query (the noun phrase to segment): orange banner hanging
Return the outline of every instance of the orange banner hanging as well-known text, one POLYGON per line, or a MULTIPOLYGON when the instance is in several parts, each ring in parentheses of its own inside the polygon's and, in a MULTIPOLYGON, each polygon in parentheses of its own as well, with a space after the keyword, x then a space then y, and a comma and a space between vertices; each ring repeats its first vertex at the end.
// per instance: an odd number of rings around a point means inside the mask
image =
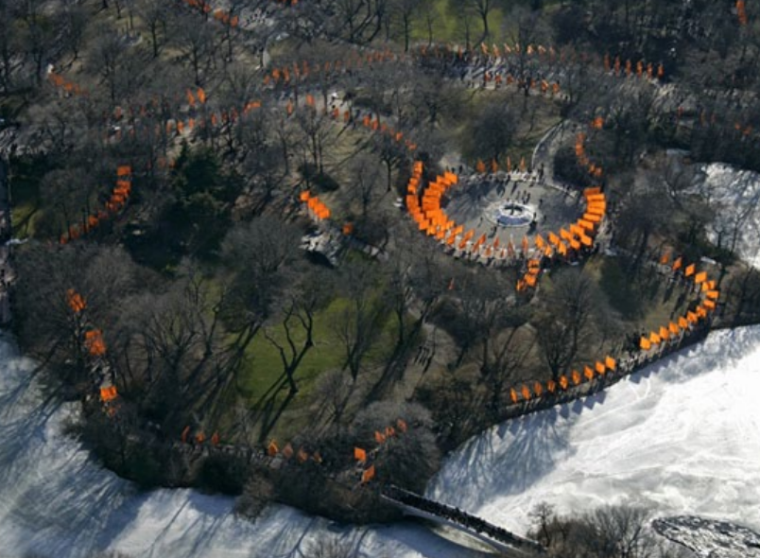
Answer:
POLYGON ((362 478, 361 480, 362 484, 366 484, 374 478, 376 473, 375 467, 373 464, 372 466, 365 470, 362 474, 362 478))
POLYGON ((357 447, 354 447, 354 459, 361 463, 365 463, 367 458, 367 455, 365 450, 361 448, 357 447))

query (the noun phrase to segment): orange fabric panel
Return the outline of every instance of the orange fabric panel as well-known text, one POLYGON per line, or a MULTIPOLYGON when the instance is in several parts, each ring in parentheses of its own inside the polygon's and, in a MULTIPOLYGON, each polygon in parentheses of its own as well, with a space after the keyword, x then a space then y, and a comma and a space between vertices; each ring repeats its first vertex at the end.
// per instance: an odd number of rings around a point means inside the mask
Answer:
POLYGON ((104 387, 100 389, 100 393, 101 401, 105 402, 109 402, 117 398, 117 392, 116 387, 112 385, 108 387, 104 387))
POLYGON ((267 454, 271 457, 275 456, 279 453, 279 449, 276 440, 272 439, 268 445, 267 450, 267 454))
POLYGON ((367 483, 374 478, 376 473, 375 467, 373 464, 372 466, 365 470, 362 474, 362 478, 361 480, 362 484, 366 484, 367 483))
POLYGON ((531 397, 531 392, 529 388, 525 385, 523 385, 521 391, 521 396, 522 394, 524 400, 529 400, 531 397))

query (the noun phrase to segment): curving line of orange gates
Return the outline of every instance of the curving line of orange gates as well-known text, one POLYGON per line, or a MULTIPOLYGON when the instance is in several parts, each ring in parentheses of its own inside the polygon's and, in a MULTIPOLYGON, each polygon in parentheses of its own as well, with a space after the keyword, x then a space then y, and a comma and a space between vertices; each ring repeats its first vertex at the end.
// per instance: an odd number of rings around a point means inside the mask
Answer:
POLYGON ((103 379, 99 380, 98 395, 105 411, 110 417, 114 415, 118 406, 118 392, 107 364, 107 348, 103 336, 103 332, 90 324, 86 317, 85 312, 87 305, 86 299, 74 289, 68 289, 66 295, 66 302, 72 313, 72 318, 75 322, 80 342, 86 356, 87 368, 91 371, 101 370, 105 372, 103 379))
MULTIPOLYGON (((459 241, 459 248, 485 254, 488 258, 499 247, 497 238, 491 245, 486 246, 486 235, 482 234, 474 241, 476 230, 465 231, 464 226, 456 224, 442 209, 441 200, 448 190, 458 183, 458 177, 449 171, 422 187, 424 166, 417 160, 407 186, 406 207, 420 230, 444 244, 451 246, 459 241)), ((535 252, 531 251, 527 236, 522 241, 522 257, 526 259, 527 272, 517 283, 517 291, 536 286, 544 258, 552 258, 559 255, 568 259, 593 246, 595 238, 607 213, 607 199, 599 186, 584 189, 585 212, 581 218, 558 233, 550 232, 546 241, 539 233, 534 239, 535 252)), ((675 345, 691 332, 715 310, 719 296, 714 279, 709 281, 706 271, 697 272, 696 262, 685 266, 682 258, 677 258, 670 268, 675 273, 682 270, 683 278, 691 278, 700 291, 699 303, 694 310, 640 339, 639 349, 646 358, 660 353, 671 344, 675 345)), ((618 369, 618 361, 608 354, 602 359, 583 367, 582 371, 575 369, 557 379, 509 388, 512 404, 521 404, 579 386, 618 369)), ((604 178, 603 168, 592 161, 586 153, 587 134, 581 133, 576 136, 575 150, 578 162, 594 179, 604 178)), ((598 116, 589 124, 590 128, 600 130, 604 125, 604 119, 598 116)), ((501 250, 514 256, 515 250, 511 243, 501 250)), ((660 258, 660 264, 668 264, 670 255, 660 258)))
POLYGON ((116 185, 113 189, 111 194, 103 209, 98 210, 93 212, 85 218, 81 224, 70 225, 66 233, 61 235, 58 242, 63 245, 86 235, 94 230, 103 223, 109 219, 119 214, 121 210, 125 207, 131 193, 132 185, 132 171, 130 165, 122 165, 117 167, 117 176, 116 185))
MULTIPOLYGON (((398 144, 399 148, 405 148, 411 155, 417 148, 417 144, 410 139, 405 137, 404 133, 385 123, 380 121, 379 115, 365 114, 360 122, 363 127, 372 132, 385 136, 388 140, 398 144)), ((331 218, 332 213, 323 201, 306 189, 299 194, 299 201, 305 204, 310 216, 317 221, 324 221, 331 218)), ((342 120, 346 124, 351 121, 351 112, 348 108, 342 112, 337 107, 328 113, 335 122, 342 120)), ((315 100, 311 95, 307 95, 305 103, 308 109, 316 111, 315 100)), ((421 177, 422 169, 422 163, 418 161, 413 164, 413 176, 421 177)), ((343 235, 350 235, 353 231, 353 224, 345 223, 342 228, 343 235)), ((287 112, 289 116, 293 113, 293 105, 289 102, 287 112)))
POLYGON ((331 215, 331 211, 329 209, 316 195, 313 195, 307 190, 300 193, 299 198, 301 202, 305 203, 311 216, 318 221, 323 221, 329 219, 331 215))
POLYGON ((310 78, 325 79, 335 74, 341 74, 354 69, 359 69, 385 62, 400 62, 406 60, 407 56, 403 54, 396 54, 387 49, 380 51, 370 51, 364 54, 354 51, 344 59, 338 59, 321 63, 309 63, 306 59, 300 62, 294 62, 290 65, 275 67, 264 76, 263 81, 265 85, 274 85, 290 86, 307 81, 310 78))
MULTIPOLYGON (((639 347, 641 351, 648 355, 660 352, 672 341, 679 341, 684 334, 689 333, 702 320, 707 320, 709 315, 716 310, 717 302, 720 296, 715 280, 709 279, 706 271, 697 271, 697 263, 688 264, 684 268, 683 257, 678 257, 669 267, 674 274, 682 270, 683 277, 692 281, 694 285, 699 291, 698 303, 693 311, 687 311, 685 315, 679 317, 675 320, 661 326, 647 335, 641 337, 639 341, 639 347)), ((669 265, 670 254, 664 254, 660 259, 660 265, 669 265)))
MULTIPOLYGON (((417 161, 414 166, 412 175, 407 185, 406 204, 407 209, 421 231, 434 238, 445 246, 456 246, 460 249, 483 255, 487 258, 496 257, 503 259, 516 257, 517 251, 511 241, 503 248, 498 237, 488 245, 486 233, 482 233, 475 239, 477 233, 474 228, 466 231, 464 225, 458 224, 448 216, 442 208, 442 198, 458 181, 458 176, 451 172, 447 172, 420 188, 424 170, 422 163, 417 161)), ((572 260, 586 249, 590 249, 606 211, 606 198, 599 188, 587 188, 584 192, 585 212, 582 218, 555 233, 550 231, 546 241, 540 233, 534 237, 534 251, 527 236, 523 237, 520 248, 522 258, 528 258, 527 271, 517 284, 517 290, 521 291, 529 287, 535 287, 543 258, 552 258, 556 255, 572 260)))
MULTIPOLYGON (((421 230, 449 246, 459 242, 459 246, 490 255, 498 249, 498 240, 488 247, 483 234, 473 243, 475 230, 466 231, 448 218, 441 206, 441 199, 449 189, 458 183, 458 176, 449 172, 437 177, 423 189, 420 203, 419 192, 424 170, 421 161, 415 161, 407 189, 406 205, 421 230)), ((522 239, 522 252, 527 261, 527 272, 518 285, 518 290, 536 285, 543 257, 553 257, 555 253, 566 256, 569 252, 592 246, 594 237, 606 213, 606 198, 599 188, 588 188, 583 192, 587 210, 583 217, 557 234, 549 233, 547 242, 538 234, 533 241, 539 257, 529 259, 530 247, 527 238, 522 239)), ((684 278, 692 277, 702 296, 696 309, 640 339, 640 349, 645 356, 661 351, 671 342, 678 341, 714 311, 719 295, 714 280, 708 280, 706 272, 696 272, 696 263, 683 267, 683 258, 677 258, 670 267, 674 273, 682 269, 684 278)), ((510 389, 510 399, 514 404, 521 403, 576 386, 617 370, 617 360, 609 355, 593 364, 546 382, 535 382, 510 389)), ((369 53, 364 59, 358 55, 344 63, 337 61, 315 69, 325 75, 376 62, 400 60, 405 57, 386 53, 369 53)), ((117 185, 105 209, 115 213, 123 207, 131 191, 131 167, 124 165, 117 169, 117 185)), ((106 347, 101 331, 86 325, 83 331, 82 343, 90 359, 106 359, 106 347)), ((397 131, 380 122, 379 116, 366 115, 362 121, 364 127, 387 135, 413 152, 417 146, 397 131)), ((281 451, 273 439, 266 449, 270 456, 281 455, 288 459, 294 456, 302 463, 311 460, 321 464, 319 452, 308 453, 303 446, 296 452, 289 443, 281 451)), ((576 155, 580 164, 596 179, 603 178, 603 169, 592 162, 585 153, 586 134, 580 133, 576 139, 576 155)), ((107 377, 100 387, 99 396, 109 415, 115 414, 118 392, 111 379, 107 377)), ((321 200, 307 192, 302 193, 300 198, 317 219, 329 219, 330 211, 321 200)), ((617 56, 613 63, 607 54, 604 58, 605 70, 628 76, 634 72, 632 62, 623 63, 617 56)), ((67 301, 76 318, 81 318, 86 307, 86 300, 71 288, 67 294, 67 301)), ((78 232, 69 230, 69 238, 61 237, 62 244, 91 230, 106 216, 98 212, 90 217, 78 232)), ((274 70, 264 78, 265 84, 291 84, 291 70, 287 68, 274 70)), ((50 73, 50 80, 56 86, 72 94, 86 94, 85 90, 55 73, 50 73)), ((225 123, 236 120, 240 113, 234 109, 212 114, 201 125, 225 123)), ((166 130, 180 133, 195 126, 195 119, 167 121, 166 130)), ((200 87, 195 91, 187 90, 188 105, 206 104, 206 92, 200 87)), ((654 65, 638 61, 635 66, 637 76, 655 79, 654 65)), ((400 418, 393 432, 376 433, 376 440, 380 445, 390 436, 406 431, 406 424, 400 418)), ((556 54, 553 48, 534 47, 530 44, 526 50, 528 55, 546 56, 553 60, 556 54)), ((298 81, 315 74, 305 61, 301 68, 295 65, 292 74, 298 81)), ((559 84, 533 83, 531 87, 539 86, 544 93, 551 90, 554 95, 559 91, 559 84)), ((334 109, 331 114, 334 120, 350 121, 352 114, 334 109)), ((375 477, 375 469, 373 465, 361 471, 363 484, 375 477)), ((367 464, 366 450, 355 448, 354 456, 362 465, 367 464)), ((245 104, 242 114, 261 107, 259 100, 245 104)), ((520 47, 504 45, 504 54, 520 54, 520 47)), ((593 129, 601 129, 605 121, 598 116, 589 126, 593 129)), ((201 430, 191 438, 198 444, 206 441, 205 435, 201 430)), ((189 442, 190 427, 186 427, 181 437, 183 443, 189 442)), ((434 56, 440 57, 454 52, 436 48, 434 56)), ((502 256, 515 251, 511 243, 502 249, 502 256)), ((219 433, 214 433, 210 440, 213 446, 219 443, 219 433)), ((308 95, 305 104, 315 109, 314 98, 308 95)), ((656 71, 657 78, 662 78, 664 71, 661 64, 656 71)), ((501 57, 501 53, 494 44, 493 57, 501 57)), ((478 161, 479 172, 485 171, 485 163, 478 161)), ((491 52, 481 46, 481 52, 490 58, 491 52)), ((501 75, 486 77, 501 83, 501 75)), ((185 0, 196 4, 207 5, 201 0, 185 0)), ((293 114, 293 105, 289 103, 286 114, 293 114)), ((490 168, 498 170, 498 163, 492 160, 490 168)), ((429 53, 423 48, 419 52, 426 57, 429 53)), ((507 84, 515 79, 507 75, 507 84)), ((456 55, 461 58, 463 54, 460 48, 456 55)), ((660 263, 668 263, 664 255, 660 263)))
MULTIPOLYGON (((430 47, 422 46, 417 50, 421 58, 455 58, 463 62, 465 55, 470 57, 479 56, 486 63, 493 63, 499 60, 505 61, 512 57, 523 55, 550 62, 565 62, 567 57, 564 52, 559 52, 552 46, 547 47, 530 44, 523 49, 518 42, 512 45, 504 43, 501 47, 495 44, 490 47, 482 42, 478 48, 472 47, 468 50, 460 46, 448 45, 430 47)), ((602 65, 607 72, 614 72, 615 75, 628 77, 635 74, 638 78, 646 78, 650 80, 661 79, 665 76, 665 69, 662 63, 656 65, 643 59, 635 60, 622 60, 620 56, 611 57, 609 53, 600 58, 583 52, 580 56, 580 62, 602 65)), ((558 94, 561 88, 559 83, 532 79, 527 85, 518 77, 507 71, 486 72, 483 77, 485 83, 494 82, 497 86, 503 83, 509 85, 516 83, 520 86, 526 85, 532 89, 540 88, 542 93, 558 94)), ((571 53, 569 62, 576 62, 578 57, 571 53)))

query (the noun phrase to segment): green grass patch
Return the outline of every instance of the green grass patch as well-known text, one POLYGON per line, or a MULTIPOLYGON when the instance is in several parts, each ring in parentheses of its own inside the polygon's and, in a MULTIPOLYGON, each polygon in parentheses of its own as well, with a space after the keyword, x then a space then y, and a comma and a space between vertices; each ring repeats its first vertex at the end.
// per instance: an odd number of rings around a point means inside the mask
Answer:
MULTIPOLYGON (((290 408, 309 405, 311 392, 319 375, 327 371, 342 368, 345 362, 344 346, 335 330, 336 320, 350 302, 344 298, 335 299, 327 308, 315 315, 314 332, 314 345, 303 359, 296 373, 299 390, 298 394, 290 408)), ((241 394, 251 405, 255 405, 282 376, 283 368, 278 349, 262 334, 259 334, 248 350, 248 364, 241 374, 238 385, 241 394)), ((370 366, 382 361, 392 350, 396 326, 394 321, 387 316, 381 316, 380 333, 367 355, 365 362, 370 366)), ((268 330, 269 335, 279 343, 285 343, 285 331, 282 325, 275 325, 268 330)), ((297 345, 305 338, 304 331, 297 329, 292 333, 297 345)))
POLYGON ((40 183, 43 177, 52 167, 43 159, 16 158, 11 160, 11 179, 10 184, 11 206, 11 216, 14 229, 14 236, 21 238, 33 237, 35 233, 35 222, 40 215, 39 211, 43 205, 40 196, 40 183))
MULTIPOLYGON (((436 0, 430 8, 433 19, 433 41, 437 43, 453 42, 463 44, 465 40, 465 28, 461 17, 451 6, 452 2, 448 0, 436 0)), ((485 41, 489 46, 493 43, 502 44, 510 35, 511 30, 508 20, 501 9, 495 8, 490 11, 488 18, 489 36, 485 41)), ((413 22, 411 33, 412 41, 417 42, 427 42, 429 38, 427 16, 418 16, 413 22)), ((470 28, 470 40, 473 44, 482 37, 483 27, 481 17, 473 15, 470 28)))
POLYGON ((14 204, 11 209, 11 216, 13 228, 13 234, 15 238, 23 239, 30 238, 35 236, 35 224, 40 215, 39 208, 36 204, 30 203, 25 203, 20 205, 14 204))

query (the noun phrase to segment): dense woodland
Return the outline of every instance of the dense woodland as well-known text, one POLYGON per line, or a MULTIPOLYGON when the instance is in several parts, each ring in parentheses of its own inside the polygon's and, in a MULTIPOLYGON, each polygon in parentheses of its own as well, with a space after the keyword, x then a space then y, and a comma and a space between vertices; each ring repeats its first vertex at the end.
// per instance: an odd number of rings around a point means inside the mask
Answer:
MULTIPOLYGON (((714 322, 721 327, 756 322, 760 314, 760 276, 734 253, 749 212, 723 206, 690 190, 701 163, 724 162, 758 172, 760 25, 749 4, 709 0, 542 1, 529 0, 301 0, 293 5, 272 0, 234 0, 222 6, 159 0, 3 0, 0 4, 0 144, 10 159, 14 234, 29 241, 16 248, 15 327, 22 346, 49 369, 51 390, 87 401, 84 420, 73 426, 108 466, 146 486, 197 486, 242 495, 239 510, 253 515, 272 499, 342 519, 375 520, 395 517, 376 502, 376 485, 391 484, 420 492, 448 450, 505 416, 512 387, 558 378, 601 355, 635 350, 637 336, 688 305, 688 288, 664 282, 653 263, 665 252, 713 259, 723 298, 714 322), (584 125, 602 114, 604 122, 588 148, 607 171, 603 186, 610 201, 614 258, 595 252, 576 266, 548 265, 537 291, 515 292, 521 269, 495 269, 449 257, 393 203, 405 193, 414 160, 423 161, 430 177, 444 171, 444 156, 466 161, 529 158, 537 141, 555 125, 584 125), (114 414, 104 413, 92 396, 91 371, 67 294, 71 288, 86 299, 87 321, 101 330, 120 403, 114 414), (351 226, 333 261, 302 249, 302 238, 326 225, 309 217, 298 197, 306 189, 327 202, 336 227, 351 226), (484 64, 481 46, 524 45, 509 61, 517 84, 494 89, 463 75, 464 69, 484 64), (222 445, 298 454, 276 471, 233 454, 204 456, 176 450, 175 443, 188 437, 201 445, 213 434, 222 445), (665 70, 657 84, 622 79, 604 70, 603 57, 651 61, 665 70), (88 218, 110 202, 118 166, 131 167, 131 196, 117 212, 88 228, 88 218), (415 151, 356 124, 369 113, 414 141, 415 151), (372 452, 373 481, 362 491, 353 448, 372 452), (726 210, 736 217, 715 244, 707 241, 706 228, 726 210), (560 83, 561 95, 537 95, 528 84, 543 77, 560 83), (345 68, 335 63, 380 52, 386 59, 345 68), (552 57, 528 56, 526 44, 553 50, 552 57), (207 121, 219 114, 219 124, 180 128, 176 122, 207 121), (282 67, 302 74, 286 83, 272 72, 282 67), (433 56, 428 53, 448 45, 466 56, 433 56), (350 107, 350 119, 332 117, 334 104, 350 107), (667 150, 686 153, 674 163, 667 150)), ((536 537, 563 556, 658 556, 651 540, 615 554, 592 547, 566 553, 570 544, 603 539, 592 520, 566 521, 540 509, 536 537)), ((570 135, 545 171, 578 189, 595 184, 577 161, 570 135)), ((610 523, 644 520, 619 516, 634 511, 606 510, 610 523)), ((324 556, 349 556, 327 541, 324 556)))

